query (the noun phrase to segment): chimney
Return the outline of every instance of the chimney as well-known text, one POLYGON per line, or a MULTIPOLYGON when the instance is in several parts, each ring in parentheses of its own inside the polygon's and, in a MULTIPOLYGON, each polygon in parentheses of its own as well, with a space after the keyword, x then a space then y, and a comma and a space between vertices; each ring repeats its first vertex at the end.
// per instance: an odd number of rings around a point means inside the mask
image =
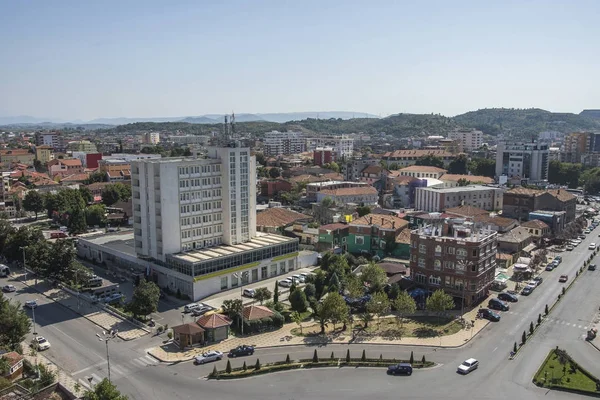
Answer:
POLYGON ((392 221, 392 228, 395 229, 395 221, 392 221))
POLYGON ((373 221, 373 219, 371 216, 369 219, 369 224, 372 225, 373 223, 372 219, 373 221))
POLYGON ((385 223, 385 220, 382 216, 381 221, 382 227, 385 223))

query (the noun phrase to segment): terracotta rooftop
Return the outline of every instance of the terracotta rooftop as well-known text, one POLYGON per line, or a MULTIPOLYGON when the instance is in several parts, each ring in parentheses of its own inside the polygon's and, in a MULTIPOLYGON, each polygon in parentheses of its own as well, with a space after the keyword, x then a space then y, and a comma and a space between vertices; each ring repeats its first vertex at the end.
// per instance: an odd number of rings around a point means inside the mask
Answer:
POLYGON ((349 225, 341 223, 333 223, 331 224, 323 225, 319 227, 319 232, 326 233, 327 230, 334 231, 340 229, 346 229, 350 226, 349 225))
POLYGON ((351 222, 351 225, 368 226, 377 225, 383 229, 393 229, 397 230, 406 227, 409 223, 405 220, 401 218, 395 216, 378 214, 369 214, 355 220, 351 222))
POLYGON ((179 325, 172 328, 173 332, 179 334, 193 335, 204 332, 204 329, 195 323, 186 323, 188 324, 179 325))
POLYGON ((570 193, 563 189, 558 189, 554 190, 549 190, 548 192, 561 201, 569 201, 574 200, 577 198, 571 193, 570 193))
POLYGON ((0 150, 0 156, 13 155, 22 155, 31 154, 33 157, 33 153, 29 153, 29 150, 27 149, 2 149, 4 150, 0 150))
POLYGON ((18 362, 23 360, 24 358, 23 356, 14 351, 10 352, 8 352, 0 355, 0 357, 6 359, 9 363, 11 367, 18 363, 18 362))
POLYGON ((395 241, 395 243, 406 244, 410 244, 411 232, 409 229, 404 229, 396 236, 395 241))
POLYGON ((508 232, 498 236, 498 241, 501 242, 520 243, 526 240, 532 236, 526 228, 521 227, 517 227, 508 232))
POLYGON ((81 173, 79 174, 75 174, 69 175, 61 179, 61 182, 81 182, 87 180, 89 177, 89 175, 85 173, 81 173))
POLYGON ((383 154, 383 158, 392 158, 403 157, 418 158, 429 155, 432 155, 442 157, 453 157, 454 155, 450 153, 445 150, 439 150, 396 150, 392 152, 387 152, 383 154))
POLYGON ((329 181, 330 179, 323 176, 321 177, 308 174, 302 174, 304 175, 300 175, 289 178, 289 181, 296 183, 307 183, 322 182, 329 181))
POLYGON ((504 253, 497 253, 496 255, 496 259, 505 260, 510 260, 514 257, 510 254, 504 253))
POLYGON ((466 217, 471 218, 477 215, 489 215, 489 211, 484 210, 470 205, 463 205, 455 207, 446 209, 445 213, 454 215, 462 217, 466 217))
POLYGON ((377 165, 368 165, 368 166, 364 168, 361 172, 361 173, 370 174, 379 174, 384 170, 381 166, 377 165))
POLYGON ((417 180, 419 180, 417 178, 410 176, 400 175, 402 176, 397 176, 393 178, 393 181, 397 184, 401 185, 405 185, 417 180))
POLYGON ((347 196, 370 195, 374 195, 378 194, 377 189, 371 186, 365 186, 361 187, 354 187, 334 189, 324 189, 319 192, 326 195, 335 196, 347 196))
POLYGON ((299 213, 295 211, 284 208, 278 207, 273 208, 269 208, 257 214, 256 223, 257 226, 273 227, 277 227, 286 226, 296 221, 302 220, 313 219, 309 216, 304 214, 299 213))
POLYGON ((262 319, 263 318, 271 317, 275 313, 265 306, 255 305, 251 305, 244 308, 243 313, 244 319, 249 321, 262 319))
POLYGON ((565 202, 575 200, 576 198, 574 195, 568 192, 564 189, 544 190, 539 190, 527 188, 519 187, 508 190, 506 193, 530 196, 539 196, 547 193, 558 199, 560 201, 565 202))
POLYGON ((403 172, 427 172, 438 173, 440 172, 445 174, 446 170, 441 168, 430 166, 425 166, 413 165, 401 169, 398 171, 403 172))
POLYGON ((494 216, 481 214, 474 217, 474 222, 477 222, 493 224, 497 226, 503 227, 507 227, 513 224, 517 224, 517 220, 510 218, 498 216, 494 216))
POLYGON ((226 316, 218 313, 215 313, 210 315, 205 315, 198 319, 197 322, 198 325, 206 329, 215 329, 221 327, 228 326, 232 324, 232 320, 226 316))
POLYGON ((444 174, 439 180, 446 181, 451 181, 456 182, 460 180, 460 179, 464 179, 472 183, 485 184, 494 184, 494 179, 489 177, 483 176, 470 175, 450 174, 444 174))
POLYGON ((79 159, 61 159, 60 158, 59 163, 63 164, 67 166, 82 166, 81 160, 79 159))
POLYGON ((531 220, 525 222, 520 225, 523 227, 531 228, 544 229, 549 229, 549 226, 544 222, 540 220, 531 220))

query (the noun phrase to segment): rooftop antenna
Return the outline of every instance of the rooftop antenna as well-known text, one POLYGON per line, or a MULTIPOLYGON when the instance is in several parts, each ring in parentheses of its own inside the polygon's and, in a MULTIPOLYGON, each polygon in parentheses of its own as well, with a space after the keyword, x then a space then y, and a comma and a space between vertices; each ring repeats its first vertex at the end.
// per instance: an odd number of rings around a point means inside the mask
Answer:
POLYGON ((230 123, 230 127, 231 139, 234 140, 236 139, 235 124, 235 115, 233 111, 232 111, 230 123))
POLYGON ((223 134, 221 140, 224 145, 229 139, 229 119, 228 115, 225 115, 224 118, 223 130, 223 134))

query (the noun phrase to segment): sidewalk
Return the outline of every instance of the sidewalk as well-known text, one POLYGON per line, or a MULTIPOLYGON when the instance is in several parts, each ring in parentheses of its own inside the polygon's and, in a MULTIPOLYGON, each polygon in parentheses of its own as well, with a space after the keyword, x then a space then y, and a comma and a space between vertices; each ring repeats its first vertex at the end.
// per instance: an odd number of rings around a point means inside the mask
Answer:
POLYGON ((94 305, 85 300, 84 296, 77 297, 72 295, 61 289, 52 287, 43 280, 38 280, 36 285, 36 279, 29 279, 25 280, 25 274, 19 271, 18 273, 13 273, 13 277, 27 286, 32 288, 46 297, 74 311, 106 331, 116 329, 118 332, 117 336, 126 341, 135 339, 145 335, 149 332, 137 327, 130 322, 115 316, 103 310, 100 305, 94 305))
MULTIPOLYGON (((196 348, 185 351, 181 351, 176 345, 170 343, 150 349, 147 353, 163 362, 174 362, 189 361, 199 354, 211 350, 218 350, 224 352, 243 344, 253 345, 257 348, 262 348, 301 345, 312 345, 333 343, 338 344, 354 344, 358 343, 372 345, 382 344, 389 345, 424 346, 450 348, 461 347, 474 338, 490 321, 475 318, 479 309, 475 309, 463 315, 466 321, 475 320, 474 329, 464 329, 452 335, 428 338, 409 337, 398 339, 392 339, 385 337, 357 337, 353 340, 351 335, 344 333, 340 335, 328 335, 324 337, 305 337, 292 335, 291 331, 299 326, 296 324, 290 323, 275 331, 244 337, 231 337, 221 342, 209 346, 196 348)), ((314 326, 314 322, 303 322, 302 327, 314 326)))
POLYGON ((51 361, 38 351, 34 357, 28 353, 29 348, 27 343, 22 343, 25 354, 22 356, 33 365, 40 364, 46 366, 46 368, 55 373, 56 379, 61 385, 71 393, 78 397, 88 388, 82 386, 77 381, 64 371, 60 369, 51 361))

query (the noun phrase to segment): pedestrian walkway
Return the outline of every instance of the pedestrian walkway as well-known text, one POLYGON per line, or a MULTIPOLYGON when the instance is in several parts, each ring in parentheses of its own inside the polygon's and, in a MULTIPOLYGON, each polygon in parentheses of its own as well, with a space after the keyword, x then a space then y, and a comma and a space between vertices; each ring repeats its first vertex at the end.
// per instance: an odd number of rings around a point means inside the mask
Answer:
MULTIPOLYGON (((71 376, 57 367, 56 365, 42 354, 36 351, 35 355, 29 354, 23 354, 24 358, 28 361, 34 366, 38 364, 43 365, 49 370, 56 374, 56 380, 67 390, 78 397, 83 394, 83 390, 75 379, 71 376)), ((28 343, 23 342, 22 345, 24 349, 28 349, 29 347, 28 343)))
MULTIPOLYGON (((463 315, 466 321, 474 321, 473 329, 463 329, 452 335, 426 338, 406 337, 402 338, 374 337, 352 337, 351 333, 343 332, 325 336, 307 337, 292 335, 292 329, 298 328, 298 324, 286 324, 280 329, 271 332, 243 337, 232 337, 213 345, 182 351, 175 344, 171 343, 149 349, 149 354, 164 362, 176 362, 192 360, 196 355, 209 350, 218 350, 224 352, 243 344, 262 348, 297 345, 336 344, 372 344, 443 347, 449 348, 463 346, 483 329, 490 321, 476 318, 477 308, 463 315)), ((303 322, 303 327, 313 326, 315 322, 303 322)))
POLYGON ((92 304, 86 300, 85 296, 79 296, 73 295, 62 289, 53 287, 43 280, 32 279, 30 274, 18 272, 12 275, 19 281, 37 291, 49 299, 54 301, 74 311, 106 331, 116 330, 118 332, 117 336, 124 340, 132 340, 140 337, 146 335, 149 331, 139 328, 132 323, 106 311, 98 304, 92 304))

